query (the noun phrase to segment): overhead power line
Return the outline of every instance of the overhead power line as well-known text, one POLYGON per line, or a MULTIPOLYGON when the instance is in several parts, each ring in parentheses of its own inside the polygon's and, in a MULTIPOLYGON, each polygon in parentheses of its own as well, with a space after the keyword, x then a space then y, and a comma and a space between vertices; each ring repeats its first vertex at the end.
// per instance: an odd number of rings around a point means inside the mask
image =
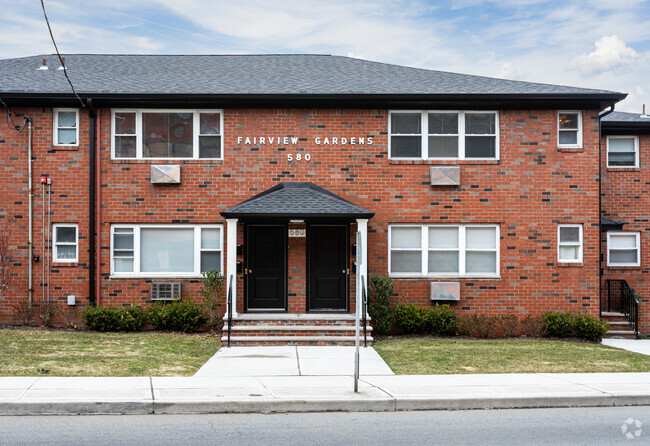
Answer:
POLYGON ((80 102, 82 107, 85 108, 85 104, 81 98, 77 93, 68 75, 67 70, 65 66, 65 63, 60 53, 54 38, 53 34, 45 8, 44 0, 40 0, 44 16, 46 21, 50 36, 58 57, 63 68, 63 72, 71 88, 73 93, 80 102))

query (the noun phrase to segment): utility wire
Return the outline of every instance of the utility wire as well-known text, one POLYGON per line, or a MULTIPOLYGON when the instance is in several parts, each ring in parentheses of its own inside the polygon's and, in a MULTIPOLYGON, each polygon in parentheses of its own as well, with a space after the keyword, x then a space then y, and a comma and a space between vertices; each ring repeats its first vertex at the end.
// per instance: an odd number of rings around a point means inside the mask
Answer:
POLYGON ((68 75, 66 67, 55 41, 48 17, 45 10, 44 0, 40 1, 42 8, 43 12, 48 28, 50 36, 59 59, 65 76, 74 94, 81 104, 84 109, 86 106, 82 99, 77 93, 68 75))
POLYGON ((0 104, 7 110, 6 115, 6 122, 8 127, 12 130, 22 133, 22 132, 27 121, 27 117, 23 118, 23 123, 22 121, 21 125, 16 125, 14 121, 13 122, 12 114, 7 104, 0 97, 0 104))

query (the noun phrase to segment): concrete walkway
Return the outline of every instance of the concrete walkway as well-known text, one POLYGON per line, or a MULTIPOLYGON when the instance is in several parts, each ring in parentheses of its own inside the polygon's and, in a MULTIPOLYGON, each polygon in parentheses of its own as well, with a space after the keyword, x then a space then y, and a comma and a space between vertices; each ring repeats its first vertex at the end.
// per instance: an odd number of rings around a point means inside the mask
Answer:
POLYGON ((0 415, 105 413, 118 414, 189 413, 344 411, 373 411, 555 407, 650 405, 650 373, 452 375, 394 376, 372 349, 362 349, 361 376, 358 393, 353 393, 352 348, 305 347, 259 348, 242 347, 222 350, 192 377, 72 378, 50 377, 0 377, 0 415))
POLYGON ((602 344, 605 345, 622 349, 646 355, 650 355, 650 340, 624 339, 611 339, 607 338, 602 340, 602 344))

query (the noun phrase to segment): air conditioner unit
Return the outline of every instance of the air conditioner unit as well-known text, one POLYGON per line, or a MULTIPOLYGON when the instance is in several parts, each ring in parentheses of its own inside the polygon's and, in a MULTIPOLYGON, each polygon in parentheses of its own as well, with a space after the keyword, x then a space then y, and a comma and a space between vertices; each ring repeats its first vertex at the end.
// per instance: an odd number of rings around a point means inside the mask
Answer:
POLYGON ((151 282, 151 300, 164 301, 180 300, 181 296, 181 282, 151 282))

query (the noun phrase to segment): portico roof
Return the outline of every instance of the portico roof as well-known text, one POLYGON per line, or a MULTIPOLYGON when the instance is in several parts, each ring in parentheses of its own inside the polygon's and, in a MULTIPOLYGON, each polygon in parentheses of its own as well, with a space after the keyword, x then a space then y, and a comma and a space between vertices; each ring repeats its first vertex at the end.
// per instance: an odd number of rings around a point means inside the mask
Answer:
POLYGON ((351 219, 359 218, 368 219, 373 217, 374 213, 346 200, 331 192, 310 182, 282 182, 220 213, 225 218, 304 218, 351 219))

